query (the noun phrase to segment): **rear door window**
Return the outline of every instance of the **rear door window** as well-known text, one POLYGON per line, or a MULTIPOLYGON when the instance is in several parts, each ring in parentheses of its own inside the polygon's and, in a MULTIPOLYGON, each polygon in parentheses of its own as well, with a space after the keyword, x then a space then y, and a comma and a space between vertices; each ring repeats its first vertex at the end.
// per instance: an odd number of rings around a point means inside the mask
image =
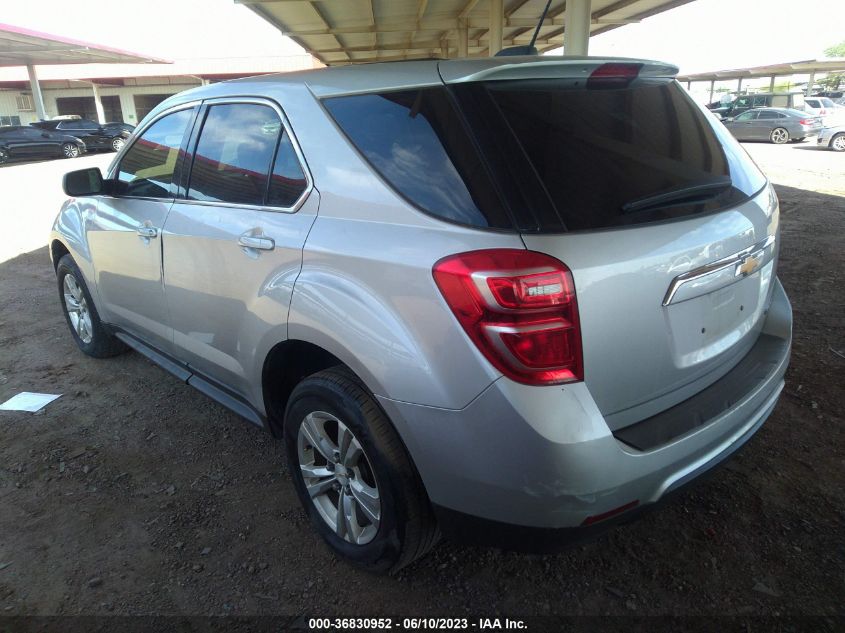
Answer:
POLYGON ((271 167, 282 127, 281 121, 274 109, 267 105, 248 103, 235 103, 209 106, 194 155, 187 197, 192 200, 223 202, 235 204, 263 205, 268 188, 271 167))
POLYGON ((301 164, 291 141, 289 133, 283 129, 272 171, 267 203, 269 206, 291 207, 297 202, 307 188, 307 180, 301 164))

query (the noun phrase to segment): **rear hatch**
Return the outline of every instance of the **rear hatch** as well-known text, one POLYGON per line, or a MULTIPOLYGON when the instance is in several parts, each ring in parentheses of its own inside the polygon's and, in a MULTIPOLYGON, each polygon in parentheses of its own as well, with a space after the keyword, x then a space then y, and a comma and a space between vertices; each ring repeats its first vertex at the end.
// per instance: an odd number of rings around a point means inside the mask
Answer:
POLYGON ((687 399, 729 371, 755 343, 770 298, 776 263, 777 203, 762 174, 728 132, 690 98, 675 80, 673 67, 639 60, 571 59, 442 61, 439 70, 474 136, 513 221, 528 249, 554 255, 571 269, 575 283, 581 323, 585 382, 612 429, 624 427, 687 399))

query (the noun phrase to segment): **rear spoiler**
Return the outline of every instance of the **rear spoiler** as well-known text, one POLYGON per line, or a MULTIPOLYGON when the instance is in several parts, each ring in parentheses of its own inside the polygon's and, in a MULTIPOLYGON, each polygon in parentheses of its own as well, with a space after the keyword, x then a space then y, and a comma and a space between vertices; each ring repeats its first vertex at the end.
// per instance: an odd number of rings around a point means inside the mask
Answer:
POLYGON ((640 78, 655 78, 672 79, 678 74, 678 67, 666 63, 649 60, 612 57, 579 57, 525 56, 523 57, 501 57, 482 60, 476 59, 442 60, 437 66, 443 81, 448 84, 453 83, 523 79, 587 79, 602 66, 613 67, 635 66, 639 69, 636 75, 640 78))

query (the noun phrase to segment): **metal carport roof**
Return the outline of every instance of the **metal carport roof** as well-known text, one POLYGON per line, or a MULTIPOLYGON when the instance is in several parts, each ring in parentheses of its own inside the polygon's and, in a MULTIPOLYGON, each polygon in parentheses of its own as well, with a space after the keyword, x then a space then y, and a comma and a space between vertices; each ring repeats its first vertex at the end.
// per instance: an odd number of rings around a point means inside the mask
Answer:
POLYGON ((168 63, 167 61, 139 54, 59 36, 44 33, 11 25, 0 23, 0 66, 58 65, 72 63, 168 63))
MULTIPOLYGON (((326 64, 458 56, 462 31, 466 29, 468 56, 488 55, 490 41, 491 7, 503 6, 502 46, 527 45, 547 0, 477 0, 234 0, 247 6, 326 64)), ((591 0, 589 35, 596 35, 693 1, 689 0, 591 0)), ((536 44, 541 52, 562 46, 566 6, 564 0, 554 0, 536 44)))
POLYGON ((705 72, 678 76, 677 80, 682 82, 701 81, 713 81, 730 80, 744 78, 755 78, 770 77, 799 74, 813 74, 823 72, 845 72, 845 58, 835 58, 837 59, 809 60, 775 64, 763 66, 705 72))
MULTIPOLYGON (((35 67, 39 65, 55 65, 93 63, 169 63, 168 61, 126 51, 32 30, 16 26, 0 23, 0 67, 26 67, 37 115, 41 120, 46 116, 43 99, 35 67)), ((100 122, 104 122, 102 105, 99 96, 96 83, 91 83, 100 122)))

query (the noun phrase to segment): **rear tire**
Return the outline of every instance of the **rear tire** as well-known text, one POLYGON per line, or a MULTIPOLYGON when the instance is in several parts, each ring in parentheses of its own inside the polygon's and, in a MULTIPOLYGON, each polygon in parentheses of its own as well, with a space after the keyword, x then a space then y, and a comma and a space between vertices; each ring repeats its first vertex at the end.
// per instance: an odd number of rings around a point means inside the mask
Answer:
POLYGON ((8 153, 5 149, 0 149, 0 164, 3 164, 7 162, 9 158, 8 153))
POLYGON ((418 559, 430 550, 439 539, 439 532, 423 485, 398 435, 374 398, 348 368, 336 367, 315 373, 301 381, 291 394, 285 414, 284 435, 288 460, 296 491, 314 527, 335 554, 357 566, 373 572, 396 571, 418 559))
POLYGON ((838 133, 832 137, 829 143, 829 147, 834 151, 839 152, 845 152, 845 133, 838 133))
POLYGON ((72 336, 82 352, 94 358, 105 358, 115 356, 129 349, 102 324, 81 272, 70 255, 65 255, 60 259, 56 269, 59 295, 65 317, 72 336))
POLYGON ((779 127, 774 129, 770 134, 770 139, 772 143, 777 144, 783 144, 789 142, 789 134, 787 130, 779 127))
POLYGON ((79 156, 81 152, 79 146, 74 143, 67 142, 69 143, 64 143, 61 147, 62 155, 66 158, 75 158, 79 156))
POLYGON ((112 141, 112 148, 115 152, 119 152, 125 144, 125 140, 120 137, 115 137, 112 141))

